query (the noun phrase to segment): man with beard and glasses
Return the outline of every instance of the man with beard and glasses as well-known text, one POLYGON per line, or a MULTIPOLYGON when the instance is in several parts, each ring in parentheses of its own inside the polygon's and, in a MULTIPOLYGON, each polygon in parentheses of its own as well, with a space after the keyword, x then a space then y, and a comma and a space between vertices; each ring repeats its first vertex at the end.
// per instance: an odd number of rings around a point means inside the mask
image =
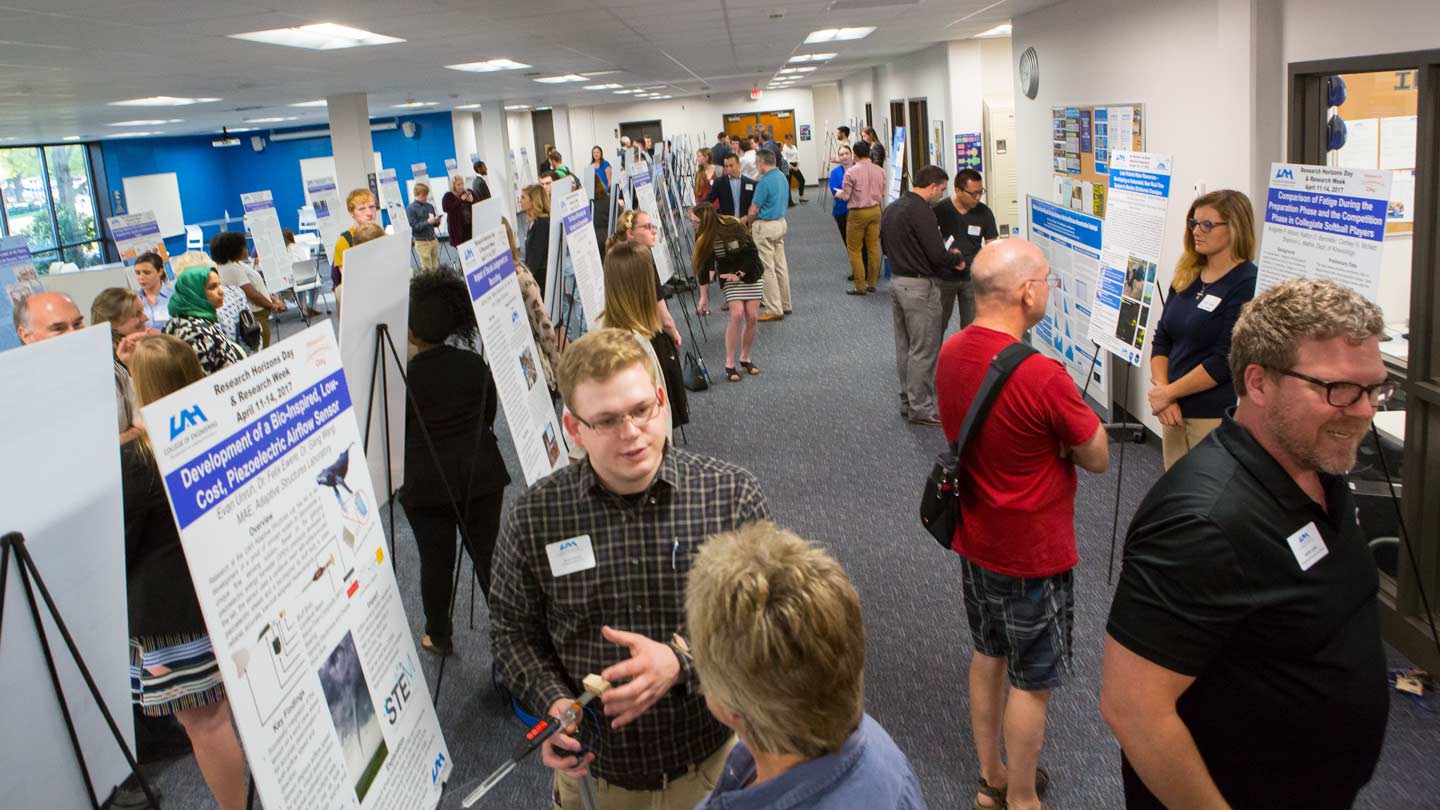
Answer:
POLYGON ((1169 470, 1144 499, 1128 531, 1120 583, 1108 619, 1101 710, 1123 749, 1122 768, 1127 808, 1348 808, 1373 774, 1383 740, 1389 703, 1377 601, 1378 577, 1346 478, 1375 413, 1395 392, 1379 353, 1382 311, 1355 292, 1328 281, 1297 279, 1278 284, 1247 304, 1234 327, 1229 365, 1240 401, 1217 428, 1169 470))

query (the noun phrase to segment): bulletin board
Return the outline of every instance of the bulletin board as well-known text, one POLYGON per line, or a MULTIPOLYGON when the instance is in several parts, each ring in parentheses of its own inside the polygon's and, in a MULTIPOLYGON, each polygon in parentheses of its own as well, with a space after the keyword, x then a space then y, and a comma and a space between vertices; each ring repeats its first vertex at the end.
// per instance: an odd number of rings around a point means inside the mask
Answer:
POLYGON ((1387 170, 1392 172, 1391 199, 1387 211, 1386 234, 1409 233, 1414 230, 1414 200, 1418 96, 1415 70, 1403 70, 1341 75, 1346 84, 1346 102, 1335 111, 1346 122, 1347 138, 1344 148, 1331 153, 1330 165, 1354 169, 1387 170))
POLYGON ((1052 202, 1095 216, 1104 217, 1108 182, 1109 155, 1113 151, 1144 151, 1146 126, 1143 103, 1109 105, 1061 106, 1052 108, 1052 167, 1054 174, 1052 202))

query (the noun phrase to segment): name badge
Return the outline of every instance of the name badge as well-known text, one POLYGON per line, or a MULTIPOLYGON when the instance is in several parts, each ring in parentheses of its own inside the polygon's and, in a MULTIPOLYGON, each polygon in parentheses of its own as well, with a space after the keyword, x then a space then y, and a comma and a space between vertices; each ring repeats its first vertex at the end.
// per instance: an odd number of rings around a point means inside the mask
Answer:
POLYGON ((977 225, 969 225, 967 229, 967 233, 969 236, 976 237, 981 236, 981 227, 977 225))
POLYGON ((1288 537, 1287 541, 1302 571, 1307 570, 1320 560, 1328 555, 1328 550, 1316 525, 1311 522, 1298 531, 1288 537))
POLYGON ((584 535, 575 537, 549 544, 545 546, 553 577, 557 578, 597 567, 590 536, 584 535))
POLYGON ((1213 312, 1223 299, 1214 295, 1206 294, 1197 306, 1197 309, 1208 312, 1213 312))

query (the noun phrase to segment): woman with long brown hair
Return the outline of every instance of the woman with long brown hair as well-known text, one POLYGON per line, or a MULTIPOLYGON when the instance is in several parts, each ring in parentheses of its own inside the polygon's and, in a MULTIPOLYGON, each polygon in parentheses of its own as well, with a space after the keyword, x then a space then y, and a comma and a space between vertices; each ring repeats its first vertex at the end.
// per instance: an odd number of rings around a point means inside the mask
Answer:
POLYGON ((714 167, 712 161, 712 150, 708 147, 702 147, 697 151, 696 160, 696 171, 694 185, 694 199, 698 201, 706 199, 709 194, 714 174, 714 167))
POLYGON ((749 375, 759 374, 760 370, 751 360, 751 351, 756 335, 763 285, 760 281, 764 268, 748 229, 740 219, 720 214, 711 203, 702 203, 691 208, 689 215, 696 228, 696 241, 692 258, 692 269, 701 286, 697 314, 708 315, 708 288, 712 278, 718 281, 729 312, 725 337, 726 349, 725 372, 728 381, 737 382, 742 379, 736 364, 737 348, 739 353, 739 368, 749 375))
POLYGON ((545 287, 547 277, 550 223, 550 201, 547 189, 542 184, 531 184, 522 190, 519 199, 519 212, 525 215, 527 220, 524 261, 543 291, 545 287))
POLYGON ((604 260, 605 306, 599 318, 603 327, 630 330, 643 343, 655 364, 665 393, 665 402, 670 414, 672 429, 688 423, 688 404, 677 347, 669 335, 665 333, 656 308, 656 289, 653 260, 648 247, 637 241, 626 241, 618 244, 608 251, 604 260))
POLYGON ((654 260, 653 251, 658 243, 658 230, 649 213, 637 208, 622 213, 616 217, 617 224, 614 233, 607 239, 604 250, 607 255, 615 245, 627 242, 634 243, 646 248, 656 288, 655 310, 661 324, 661 328, 673 341, 677 349, 684 344, 662 291, 662 286, 654 260))
MULTIPOLYGON (((1155 330, 1152 344, 1150 406, 1161 424, 1164 461, 1167 469, 1216 427, 1237 398, 1228 364, 1232 330, 1244 305, 1254 297, 1256 282, 1254 214, 1248 197, 1237 190, 1216 190, 1194 200, 1187 213, 1183 255, 1176 265, 1171 292, 1155 330)), ((1150 302, 1140 300, 1142 324, 1150 302)))

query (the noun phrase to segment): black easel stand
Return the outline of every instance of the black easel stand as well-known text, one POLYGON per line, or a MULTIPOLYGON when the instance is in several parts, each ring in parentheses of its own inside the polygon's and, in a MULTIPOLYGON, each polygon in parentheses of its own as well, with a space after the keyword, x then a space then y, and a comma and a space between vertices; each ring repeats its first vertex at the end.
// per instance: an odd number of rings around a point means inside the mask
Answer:
MULTIPOLYGON (((380 384, 385 466, 385 490, 387 494, 386 502, 389 515, 390 558, 393 570, 399 571, 395 553, 395 502, 392 472, 392 463, 390 433, 390 416, 388 408, 388 376, 384 359, 384 343, 388 338, 388 324, 380 323, 377 327, 372 363, 372 371, 368 393, 363 442, 368 454, 374 403, 374 394, 377 380, 380 384)), ((403 370, 403 365, 397 359, 397 363, 403 370)))
POLYGON ((37 589, 50 617, 58 629, 72 660, 82 675, 95 706, 100 710, 116 743, 120 748, 133 774, 152 807, 158 809, 160 805, 156 796, 141 773, 134 755, 126 743, 46 586, 38 569, 26 548, 24 537, 18 532, 11 532, 0 537, 0 606, 0 629, 3 629, 3 609, 11 559, 13 555, 29 607, 33 625, 44 655, 53 690, 63 716, 72 748, 94 810, 99 810, 102 800, 97 797, 63 688, 35 596, 37 589))

